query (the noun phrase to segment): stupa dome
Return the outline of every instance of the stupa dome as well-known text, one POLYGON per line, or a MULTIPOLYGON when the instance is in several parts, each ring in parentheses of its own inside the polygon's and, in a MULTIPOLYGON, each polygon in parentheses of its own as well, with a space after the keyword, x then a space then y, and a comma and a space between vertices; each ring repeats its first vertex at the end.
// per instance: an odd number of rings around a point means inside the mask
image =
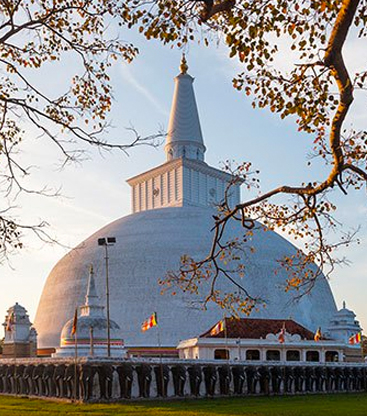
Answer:
MULTIPOLYGON (((90 336, 90 329, 93 328, 93 335, 95 342, 99 343, 102 339, 106 344, 107 324, 107 318, 103 317, 98 317, 82 316, 78 318, 78 342, 83 340, 89 342, 90 336)), ((61 343, 71 341, 69 342, 73 342, 73 338, 71 334, 73 325, 73 319, 70 319, 63 327, 61 333, 61 343)), ((121 341, 122 338, 120 328, 113 320, 110 320, 111 342, 117 340, 121 341)))
MULTIPOLYGON (((116 236, 116 244, 109 248, 109 266, 111 318, 122 328, 125 345, 157 345, 156 334, 151 331, 141 333, 140 328, 142 321, 153 312, 157 312, 162 345, 176 346, 179 340, 190 338, 203 332, 224 316, 218 307, 211 306, 206 312, 191 305, 193 299, 188 295, 161 295, 158 280, 165 276, 167 270, 174 270, 178 268, 181 254, 193 255, 198 259, 207 255, 211 242, 212 208, 192 207, 185 206, 144 211, 124 217, 106 226, 86 240, 57 263, 48 278, 38 308, 35 325, 39 335, 39 344, 44 348, 58 345, 62 328, 68 317, 73 316, 74 304, 82 304, 88 275, 88 265, 92 262, 95 266, 97 292, 101 294, 105 293, 104 266, 104 252, 97 244, 98 238, 105 236, 116 236)), ((251 243, 256 251, 250 255, 246 266, 249 274, 246 286, 252 295, 259 295, 268 302, 266 308, 261 308, 250 316, 278 319, 291 318, 312 331, 320 326, 327 327, 329 320, 337 310, 327 281, 321 277, 311 294, 294 303, 290 294, 284 291, 286 275, 281 269, 275 275, 274 271, 278 266, 277 261, 285 255, 295 254, 295 247, 276 233, 257 231, 251 243)), ((228 236, 235 237, 244 230, 235 222, 228 230, 228 236)), ((229 282, 224 285, 227 291, 234 291, 229 282)))
MULTIPOLYGON (((64 324, 73 316, 75 305, 81 305, 87 284, 89 263, 94 265, 96 288, 105 306, 105 247, 98 246, 98 238, 116 237, 116 243, 108 247, 110 294, 110 316, 120 327, 126 347, 136 348, 160 346, 176 347, 180 340, 194 337, 204 332, 223 317, 223 312, 217 305, 209 305, 205 311, 194 302, 199 299, 187 294, 178 292, 176 296, 162 295, 158 280, 164 278, 168 270, 178 270, 181 256, 185 254, 199 260, 207 256, 211 246, 214 209, 213 205, 223 199, 230 175, 207 165, 204 160, 205 150, 193 88, 193 78, 189 77, 186 64, 184 72, 176 78, 175 90, 170 119, 170 126, 177 126, 170 133, 166 149, 167 162, 127 181, 132 188, 132 214, 119 219, 106 226, 88 238, 59 261, 49 275, 41 297, 35 321, 41 348, 57 347, 64 324), (158 327, 141 333, 141 323, 154 312, 158 313, 158 327), (191 132, 187 138, 181 136, 186 130, 191 132)), ((275 232, 258 229, 249 243, 256 250, 246 258, 246 274, 244 285, 253 296, 258 296, 266 301, 266 307, 253 312, 252 318, 291 319, 314 332, 319 326, 327 328, 330 318, 336 313, 336 305, 326 278, 320 277, 311 293, 294 302, 291 293, 285 293, 286 271, 279 269, 278 260, 296 253, 296 247, 275 232)), ((227 240, 241 236, 244 232, 239 222, 228 223, 227 240)), ((229 203, 234 204, 239 203, 240 195, 239 184, 235 184, 230 194, 229 203)), ((227 292, 232 292, 236 289, 229 281, 223 280, 220 287, 227 292)))

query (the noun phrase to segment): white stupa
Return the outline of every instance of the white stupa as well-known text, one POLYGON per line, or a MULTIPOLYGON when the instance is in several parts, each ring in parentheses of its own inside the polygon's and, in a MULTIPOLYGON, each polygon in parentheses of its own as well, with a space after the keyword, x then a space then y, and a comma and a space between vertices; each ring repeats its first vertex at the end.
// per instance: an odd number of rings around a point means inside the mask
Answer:
MULTIPOLYGON (((193 79, 187 72, 187 64, 183 61, 180 73, 175 79, 175 89, 169 124, 169 132, 165 148, 166 162, 159 166, 128 180, 132 190, 132 214, 119 219, 107 225, 84 241, 60 260, 49 275, 41 297, 35 321, 41 348, 45 349, 58 347, 61 332, 65 322, 73 316, 75 305, 82 303, 88 276, 88 265, 94 263, 97 278, 96 287, 99 294, 105 293, 104 275, 105 271, 104 250, 97 243, 98 238, 115 237, 117 243, 108 248, 111 316, 122 329, 126 347, 130 350, 145 351, 157 349, 159 334, 161 346, 176 354, 175 348, 180 340, 191 338, 202 333, 223 317, 223 311, 211 304, 206 311, 192 305, 194 299, 191 295, 179 293, 175 296, 162 295, 158 280, 164 278, 168 270, 177 270, 184 253, 200 260, 208 254, 212 239, 214 204, 222 200, 230 176, 205 162, 205 149, 193 87, 193 79), (153 312, 157 312, 159 326, 144 332, 140 331, 141 323, 153 312)), ((246 259, 246 287, 253 296, 261 296, 267 303, 267 307, 254 312, 251 317, 261 318, 286 319, 291 318, 313 332, 319 327, 328 328, 330 318, 336 313, 336 305, 326 278, 320 278, 311 293, 296 302, 292 302, 292 294, 285 292, 286 271, 278 270, 277 260, 295 253, 296 249, 292 244, 274 232, 256 231, 250 244, 256 251, 246 259)), ((227 233, 228 239, 243 235, 243 230, 238 222, 228 224, 227 233)), ((240 201, 240 186, 235 186, 230 197, 232 206, 240 201)), ((229 281, 223 280, 220 285, 228 292, 233 292, 234 288, 229 281)))
MULTIPOLYGON (((77 315, 75 335, 73 333, 74 319, 73 317, 66 322, 61 332, 60 345, 53 357, 67 357, 76 355, 81 356, 108 357, 107 348, 108 343, 107 328, 107 319, 104 310, 105 308, 101 304, 96 290, 93 266, 90 266, 90 270, 87 291, 85 298, 85 304, 79 308, 81 312, 77 315)), ((112 357, 122 357, 125 353, 120 328, 113 319, 110 319, 110 348, 112 357)))
POLYGON ((350 337, 358 333, 362 330, 360 326, 359 321, 355 319, 357 315, 351 310, 346 308, 346 303, 347 302, 343 301, 343 307, 335 313, 332 317, 328 327, 326 332, 325 330, 326 335, 333 339, 339 340, 348 344, 350 337))
POLYGON ((5 318, 5 322, 2 324, 4 328, 4 337, 2 358, 34 357, 37 353, 37 333, 31 322, 27 310, 17 302, 7 310, 7 314, 5 318))

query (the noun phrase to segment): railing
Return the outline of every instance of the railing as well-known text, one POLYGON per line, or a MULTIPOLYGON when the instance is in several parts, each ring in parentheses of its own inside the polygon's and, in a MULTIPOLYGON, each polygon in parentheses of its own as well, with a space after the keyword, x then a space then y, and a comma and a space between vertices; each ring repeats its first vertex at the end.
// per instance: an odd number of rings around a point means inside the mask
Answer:
POLYGON ((367 391, 367 366, 363 363, 328 363, 322 364, 314 363, 288 362, 256 363, 219 360, 213 361, 157 359, 133 359, 129 360, 82 358, 76 362, 72 359, 0 359, 0 394, 6 394, 45 397, 54 397, 72 400, 91 401, 110 401, 146 398, 226 396, 231 395, 243 396, 259 394, 266 395, 303 394, 321 392, 348 392, 367 391))

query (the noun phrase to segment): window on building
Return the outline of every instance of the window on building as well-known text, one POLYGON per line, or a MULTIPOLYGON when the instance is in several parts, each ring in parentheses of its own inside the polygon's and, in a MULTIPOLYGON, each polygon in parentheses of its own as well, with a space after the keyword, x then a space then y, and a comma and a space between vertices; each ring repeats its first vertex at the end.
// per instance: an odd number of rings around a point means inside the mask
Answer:
POLYGON ((216 349, 214 352, 214 359, 229 359, 229 351, 226 349, 216 349))
POLYGON ((276 350, 269 350, 267 351, 266 352, 266 360, 269 361, 280 361, 280 351, 276 350))
POLYGON ((326 351, 325 356, 325 361, 328 362, 337 362, 339 358, 339 355, 337 351, 326 351))
POLYGON ((320 361, 319 356, 319 352, 317 351, 307 351, 306 354, 306 361, 314 362, 318 362, 320 361))
POLYGON ((258 350, 247 350, 246 353, 246 360, 260 360, 260 351, 258 350))
POLYGON ((289 361, 300 361, 300 352, 297 350, 288 350, 286 353, 286 360, 289 361))

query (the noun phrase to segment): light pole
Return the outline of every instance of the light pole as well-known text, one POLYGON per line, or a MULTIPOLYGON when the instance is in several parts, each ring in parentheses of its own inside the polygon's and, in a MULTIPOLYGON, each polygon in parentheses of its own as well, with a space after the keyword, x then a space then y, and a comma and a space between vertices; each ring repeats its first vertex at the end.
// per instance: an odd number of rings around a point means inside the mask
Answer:
POLYGON ((99 238, 98 241, 98 245, 100 246, 104 246, 105 248, 105 255, 106 277, 106 301, 107 323, 107 356, 109 357, 111 356, 110 345, 110 319, 109 296, 109 285, 108 262, 109 259, 108 254, 108 247, 113 245, 113 244, 117 242, 115 237, 109 237, 105 238, 99 238))
POLYGON ((90 356, 94 357, 94 331, 93 326, 90 326, 90 356))

